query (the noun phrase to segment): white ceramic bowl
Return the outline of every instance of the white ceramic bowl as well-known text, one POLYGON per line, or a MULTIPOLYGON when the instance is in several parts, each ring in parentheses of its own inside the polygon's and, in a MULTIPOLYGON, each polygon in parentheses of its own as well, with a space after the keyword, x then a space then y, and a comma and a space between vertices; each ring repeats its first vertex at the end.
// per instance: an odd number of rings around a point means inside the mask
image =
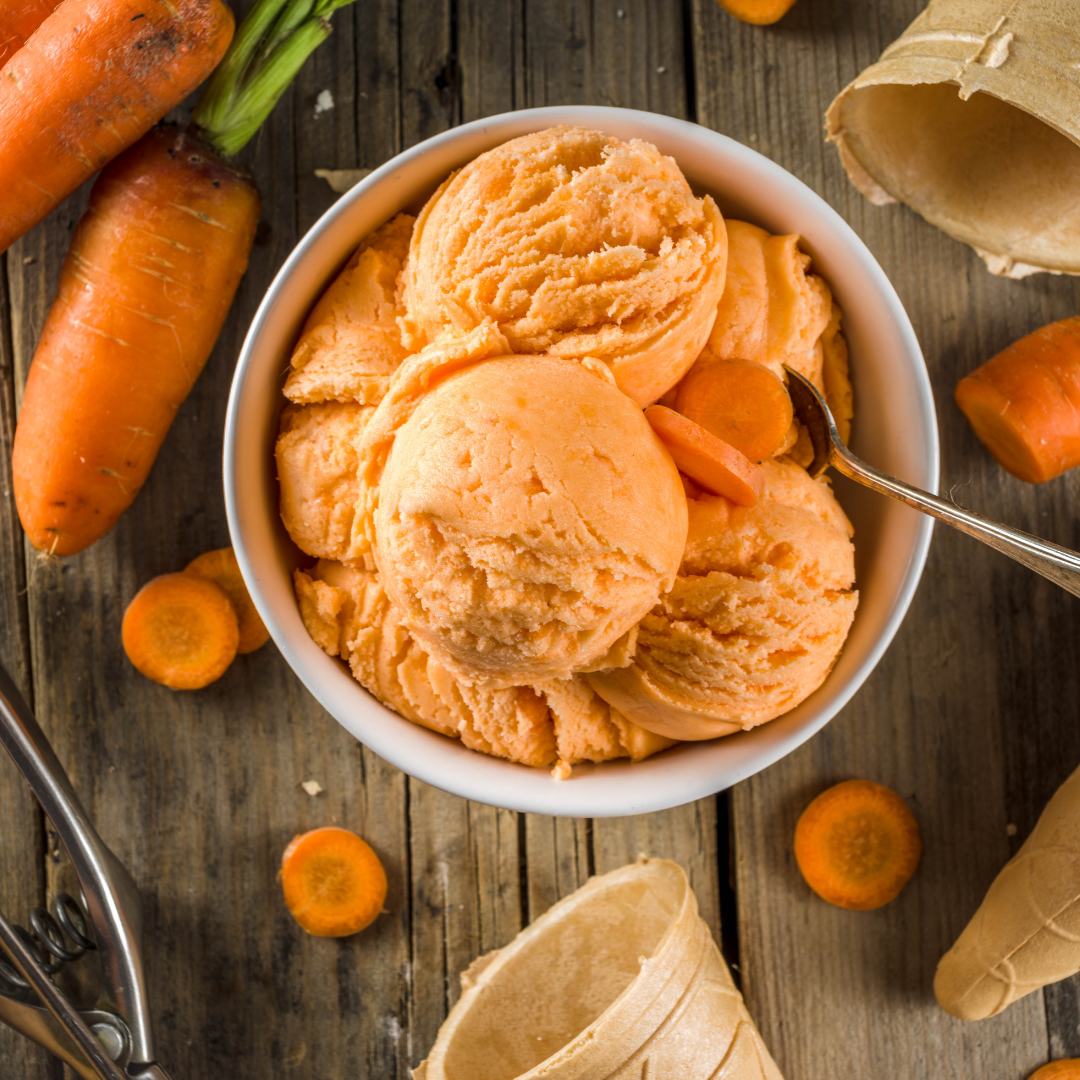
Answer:
POLYGON ((843 307, 855 389, 854 451, 879 468, 929 490, 937 490, 938 447, 931 389, 917 340, 895 292, 868 250, 838 214, 800 181, 755 151, 700 126, 658 115, 612 108, 570 106, 519 111, 467 124, 421 143, 383 165, 341 198, 315 225, 286 260, 254 318, 238 363, 230 397, 225 434, 224 479, 229 525, 239 562, 253 599, 282 654, 313 695, 356 738, 411 776, 463 797, 519 811, 575 816, 617 816, 668 808, 724 789, 775 762, 817 732, 858 690, 886 649, 908 607, 924 564, 931 532, 931 519, 852 484, 836 487, 855 526, 859 608, 845 648, 825 684, 794 711, 753 731, 707 742, 683 744, 645 762, 576 766, 570 781, 555 781, 547 772, 479 754, 397 716, 363 690, 340 661, 328 657, 307 635, 292 591, 291 572, 303 560, 281 525, 272 452, 284 399, 280 392, 292 347, 305 316, 361 238, 402 209, 417 210, 449 172, 508 139, 560 123, 591 127, 623 139, 642 138, 674 157, 697 192, 713 194, 725 216, 744 217, 776 233, 797 233, 843 307))

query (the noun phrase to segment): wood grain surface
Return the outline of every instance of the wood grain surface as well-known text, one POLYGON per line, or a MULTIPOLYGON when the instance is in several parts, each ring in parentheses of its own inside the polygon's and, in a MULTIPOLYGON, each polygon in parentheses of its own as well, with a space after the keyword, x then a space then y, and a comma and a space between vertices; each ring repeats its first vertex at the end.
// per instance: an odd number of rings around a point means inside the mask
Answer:
MULTIPOLYGON (((1005 476, 980 449, 950 398, 954 381, 1012 339, 1079 308, 1076 281, 1042 275, 1018 283, 991 278, 974 255, 902 207, 873 208, 850 186, 821 130, 830 98, 910 23, 922 0, 801 0, 778 26, 756 29, 736 22, 709 0, 364 0, 334 16, 335 29, 245 154, 265 199, 257 246, 221 340, 135 504, 108 536, 81 556, 45 564, 21 539, 9 489, 12 418, 72 230, 86 202, 85 188, 6 253, 0 300, 0 658, 22 686, 103 835, 134 873, 147 905, 147 971, 159 1058, 173 1078, 403 1080, 425 1054, 458 991, 458 973, 587 879, 644 853, 675 858, 688 869, 704 914, 740 975, 749 1006, 788 1080, 830 1080, 842 1076, 912 1080, 1019 1080, 1051 1056, 1080 1055, 1080 982, 1072 979, 1030 996, 995 1020, 967 1026, 939 1011, 930 992, 934 967, 1056 787, 1080 760, 1080 604, 976 542, 938 528, 921 588, 894 644, 856 699, 805 747, 727 794, 642 818, 587 821, 526 816, 466 802, 409 779, 360 746, 312 700, 271 645, 238 661, 218 684, 196 694, 173 693, 136 675, 118 645, 121 611, 142 583, 228 541, 219 467, 227 388, 244 333, 270 280, 296 242, 336 197, 313 170, 372 166, 457 122, 541 104, 592 103, 642 108, 696 120, 765 153, 815 189, 850 222, 881 263, 913 320, 934 385, 942 444, 942 487, 965 505, 1080 549, 1080 475, 1032 488, 1005 476), (898 901, 875 913, 841 912, 816 899, 800 879, 790 851, 794 821, 808 800, 832 782, 861 776, 894 786, 912 805, 924 833, 924 863, 898 901), (367 933, 339 941, 305 937, 284 910, 274 875, 291 835, 330 822, 359 830, 382 856, 390 881, 386 912, 367 933), (329 88, 335 108, 315 115, 315 97, 329 88), (312 798, 299 785, 311 778, 325 790, 312 798)), ((0 906, 17 922, 71 873, 17 775, 0 760, 0 906)), ((0 1026, 0 1080, 59 1080, 62 1068, 0 1026)))

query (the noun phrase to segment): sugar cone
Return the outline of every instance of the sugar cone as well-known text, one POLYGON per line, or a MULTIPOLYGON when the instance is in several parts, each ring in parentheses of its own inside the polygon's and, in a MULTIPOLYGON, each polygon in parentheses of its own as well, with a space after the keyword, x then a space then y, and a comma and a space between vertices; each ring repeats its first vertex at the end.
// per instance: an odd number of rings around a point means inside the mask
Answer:
POLYGON ((854 184, 876 204, 904 201, 938 228, 977 249, 993 273, 1021 277, 1037 271, 1080 274, 1080 92, 1080 6, 1073 0, 933 0, 898 40, 836 97, 826 115, 826 127, 854 184))
POLYGON ((642 1077, 678 1077, 682 1080, 782 1080, 749 1015, 706 925, 699 917, 696 899, 681 868, 670 861, 645 859, 592 880, 548 911, 505 948, 481 958, 462 976, 463 994, 445 1021, 427 1060, 413 1074, 414 1080, 636 1080, 642 1077))
POLYGON ((973 1020, 996 1015, 1018 999, 1046 985, 1080 972, 1080 768, 1060 787, 1045 808, 1032 834, 993 882, 978 910, 950 951, 940 960, 933 987, 940 1005, 958 1018, 973 1020))

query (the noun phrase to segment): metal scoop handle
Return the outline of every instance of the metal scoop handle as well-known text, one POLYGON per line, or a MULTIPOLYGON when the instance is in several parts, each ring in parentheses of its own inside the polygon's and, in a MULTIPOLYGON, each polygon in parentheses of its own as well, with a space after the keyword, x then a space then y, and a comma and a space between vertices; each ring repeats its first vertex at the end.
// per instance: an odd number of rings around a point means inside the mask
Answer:
MULTIPOLYGON (((100 838, 73 789, 65 771, 8 673, 0 666, 0 739, 42 806, 69 855, 79 879, 97 943, 104 983, 102 1005, 120 1015, 130 1032, 128 1076, 165 1077, 154 1062, 149 1015, 141 955, 142 911, 140 895, 128 871, 100 838)), ((38 968, 32 954, 14 933, 9 936, 0 929, 0 942, 77 1047, 94 1036, 57 987, 38 968)), ((98 1072, 105 1077, 124 1076, 110 1060, 113 1072, 98 1072)))
POLYGON ((796 415, 808 430, 816 455, 808 472, 815 477, 830 465, 852 480, 928 514, 981 541, 1015 560, 1075 595, 1080 597, 1080 554, 968 510, 890 476, 863 462, 848 449, 841 439, 828 406, 818 390, 803 376, 785 365, 789 378, 789 390, 796 415))

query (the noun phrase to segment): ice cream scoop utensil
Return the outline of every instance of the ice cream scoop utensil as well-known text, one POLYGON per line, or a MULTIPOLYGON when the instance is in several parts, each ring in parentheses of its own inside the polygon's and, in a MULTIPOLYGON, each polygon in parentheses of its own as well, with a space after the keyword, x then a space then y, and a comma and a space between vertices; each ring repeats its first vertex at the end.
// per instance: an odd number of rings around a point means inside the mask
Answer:
POLYGON ((807 429, 814 449, 814 459, 808 470, 814 478, 830 465, 843 475, 871 489, 904 503, 988 544, 1075 595, 1080 596, 1080 554, 961 508, 952 503, 881 472, 857 458, 842 441, 828 406, 819 392, 806 378, 785 365, 789 380, 789 390, 796 416, 807 429))
MULTIPOLYGON (((169 1080, 154 1060, 141 957, 142 907, 138 891, 128 871, 99 837, 50 745, 7 672, 0 668, 0 739, 35 794, 64 845, 78 875, 101 966, 102 986, 98 1008, 76 1008, 65 996, 20 932, 0 915, 0 946, 22 978, 10 993, 0 985, 0 1018, 69 1063, 82 1078, 111 1080, 169 1080)), ((59 955, 51 946, 46 951, 59 955)))

